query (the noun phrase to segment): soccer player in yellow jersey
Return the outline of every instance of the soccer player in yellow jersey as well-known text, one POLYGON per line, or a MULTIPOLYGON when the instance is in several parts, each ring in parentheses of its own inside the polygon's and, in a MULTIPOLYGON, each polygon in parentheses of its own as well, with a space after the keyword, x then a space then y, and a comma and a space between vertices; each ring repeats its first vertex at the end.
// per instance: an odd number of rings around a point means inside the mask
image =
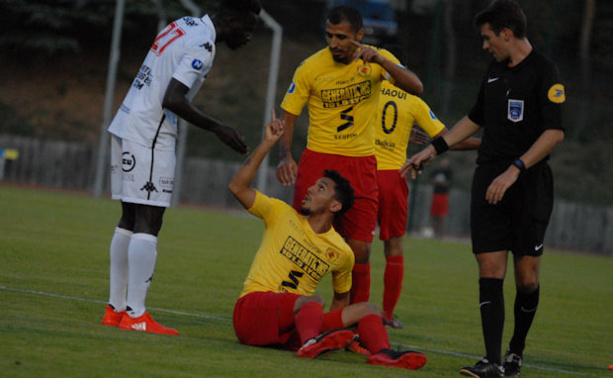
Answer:
POLYGON ((399 63, 397 59, 387 51, 360 44, 364 32, 361 14, 354 7, 340 6, 330 10, 326 24, 326 37, 327 47, 307 58, 296 70, 291 84, 281 105, 283 112, 282 119, 285 131, 279 146, 280 160, 277 170, 277 178, 285 185, 295 184, 293 207, 298 210, 305 193, 320 175, 324 167, 336 170, 349 180, 355 191, 355 202, 353 207, 335 222, 335 227, 351 247, 355 255, 351 303, 367 301, 369 296, 370 274, 369 258, 371 245, 376 226, 378 196, 374 139, 376 116, 381 82, 387 79, 406 91, 417 94, 421 93, 423 86, 418 77, 399 63), (296 120, 305 106, 308 106, 309 124, 307 145, 297 165, 291 154, 291 143, 296 120))
POLYGON ((239 341, 247 345, 270 346, 298 350, 297 357, 314 358, 325 352, 346 347, 354 341, 354 332, 344 327, 356 326, 363 344, 370 353, 366 363, 412 369, 418 369, 426 363, 426 357, 420 352, 391 350, 388 336, 377 307, 369 303, 348 304, 354 258, 352 251, 332 226, 333 219, 352 207, 353 197, 352 185, 337 172, 326 170, 308 190, 301 204, 302 215, 282 201, 270 198, 250 187, 262 160, 283 134, 283 125, 273 114, 272 123, 266 125, 265 138, 230 181, 229 189, 242 205, 252 214, 264 220, 266 227, 260 247, 255 257, 233 315, 233 325, 239 341), (331 273, 334 296, 329 312, 323 313, 324 298, 313 295, 318 284, 327 273, 331 273))
POLYGON ((399 170, 406 161, 407 147, 415 123, 431 137, 439 135, 445 128, 444 124, 440 122, 424 101, 418 97, 398 89, 388 82, 384 82, 381 88, 381 94, 379 102, 379 122, 376 129, 376 140, 377 176, 379 188, 379 209, 378 213, 379 237, 384 243, 384 251, 386 262, 384 274, 383 309, 383 318, 386 324, 394 328, 402 328, 402 323, 392 316, 401 292, 404 273, 403 240, 405 234, 408 214, 408 198, 409 190, 406 180, 400 177, 399 170))

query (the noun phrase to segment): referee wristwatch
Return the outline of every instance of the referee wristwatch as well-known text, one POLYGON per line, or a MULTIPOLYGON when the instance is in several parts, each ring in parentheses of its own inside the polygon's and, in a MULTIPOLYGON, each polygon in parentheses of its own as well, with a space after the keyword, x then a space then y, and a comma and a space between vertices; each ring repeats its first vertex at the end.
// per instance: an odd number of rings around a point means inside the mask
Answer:
POLYGON ((524 162, 520 159, 519 158, 515 160, 514 160, 512 164, 520 170, 520 173, 524 172, 526 169, 524 162))

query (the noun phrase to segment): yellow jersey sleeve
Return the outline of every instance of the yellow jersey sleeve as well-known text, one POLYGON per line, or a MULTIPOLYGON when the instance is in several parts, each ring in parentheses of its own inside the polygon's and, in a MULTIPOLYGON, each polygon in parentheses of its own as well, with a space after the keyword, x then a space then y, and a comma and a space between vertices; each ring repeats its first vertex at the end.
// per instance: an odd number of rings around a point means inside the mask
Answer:
MULTIPOLYGON (((374 143, 376 115, 381 82, 390 76, 380 65, 373 63, 366 63, 360 60, 346 64, 335 62, 328 48, 324 48, 305 60, 296 70, 292 81, 281 105, 282 109, 294 115, 300 115, 305 105, 308 106, 309 122, 307 148, 313 151, 346 156, 369 156, 375 153, 374 143)), ((397 64, 398 60, 388 51, 381 49, 379 51, 383 56, 397 64)))
POLYGON ((376 148, 377 170, 399 170, 406 161, 406 154, 412 128, 415 123, 431 137, 441 132, 445 126, 436 116, 425 102, 420 98, 403 91, 386 81, 382 84, 379 105, 375 144, 376 148))
POLYGON ((334 290, 340 292, 350 291, 351 285, 351 272, 354 261, 353 252, 338 233, 332 228, 327 232, 318 234, 313 231, 306 218, 282 201, 270 198, 256 191, 256 199, 249 212, 265 221, 265 229, 261 243, 244 284, 241 296, 254 292, 263 292, 270 291, 279 293, 286 292, 302 295, 313 295, 318 284, 328 273, 332 273, 334 290))

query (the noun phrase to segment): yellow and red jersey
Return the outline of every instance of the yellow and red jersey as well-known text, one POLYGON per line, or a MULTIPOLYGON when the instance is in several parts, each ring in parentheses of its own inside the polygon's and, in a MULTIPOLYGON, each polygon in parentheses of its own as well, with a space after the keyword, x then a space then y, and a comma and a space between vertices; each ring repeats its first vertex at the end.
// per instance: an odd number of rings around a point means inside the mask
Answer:
MULTIPOLYGON (((290 86, 281 105, 284 110, 295 115, 300 115, 305 105, 308 105, 309 121, 307 148, 313 151, 356 157, 373 155, 375 151, 374 142, 376 116, 381 83, 384 79, 393 79, 378 63, 365 63, 361 60, 351 62, 347 64, 334 61, 330 49, 326 47, 308 58, 297 68, 290 86)), ((390 61, 399 64, 398 60, 386 50, 378 49, 379 53, 390 61)))
POLYGON ((379 116, 376 128, 376 137, 375 141, 377 164, 377 170, 399 170, 406 161, 406 153, 412 128, 415 123, 431 137, 435 136, 443 130, 445 126, 435 115, 423 100, 396 87, 386 80, 382 85, 378 111, 379 116))
POLYGON ((261 245, 255 257, 245 282, 241 297, 252 292, 263 292, 292 293, 308 296, 313 295, 319 283, 327 273, 332 273, 332 284, 334 292, 345 293, 351 289, 351 273, 354 263, 354 254, 344 240, 333 228, 323 233, 315 233, 306 219, 283 201, 271 198, 257 192, 254 205, 247 211, 265 221, 265 229, 261 245))

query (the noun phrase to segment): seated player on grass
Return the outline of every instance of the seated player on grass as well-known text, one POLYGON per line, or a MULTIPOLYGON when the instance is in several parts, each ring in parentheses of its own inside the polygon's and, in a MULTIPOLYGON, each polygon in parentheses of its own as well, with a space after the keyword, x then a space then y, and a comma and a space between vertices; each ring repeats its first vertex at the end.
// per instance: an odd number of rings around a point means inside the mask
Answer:
POLYGON ((272 122, 266 125, 265 138, 234 176, 229 185, 230 191, 251 214, 264 220, 266 228, 262 242, 253 262, 240 297, 235 306, 233 317, 234 329, 240 342, 248 345, 277 347, 297 351, 296 357, 311 358, 332 350, 345 348, 357 343, 353 332, 345 327, 357 326, 357 332, 368 355, 367 363, 413 369, 418 369, 426 364, 426 356, 420 352, 392 350, 380 313, 376 306, 366 302, 349 305, 349 296, 354 258, 353 252, 332 226, 333 219, 351 207, 353 200, 353 190, 349 182, 335 171, 326 171, 308 191, 302 203, 302 215, 282 201, 268 197, 250 187, 263 159, 283 134, 282 123, 276 119, 273 112, 272 122), (324 313, 324 298, 313 295, 318 284, 328 272, 332 274, 334 297, 329 312, 324 313))

